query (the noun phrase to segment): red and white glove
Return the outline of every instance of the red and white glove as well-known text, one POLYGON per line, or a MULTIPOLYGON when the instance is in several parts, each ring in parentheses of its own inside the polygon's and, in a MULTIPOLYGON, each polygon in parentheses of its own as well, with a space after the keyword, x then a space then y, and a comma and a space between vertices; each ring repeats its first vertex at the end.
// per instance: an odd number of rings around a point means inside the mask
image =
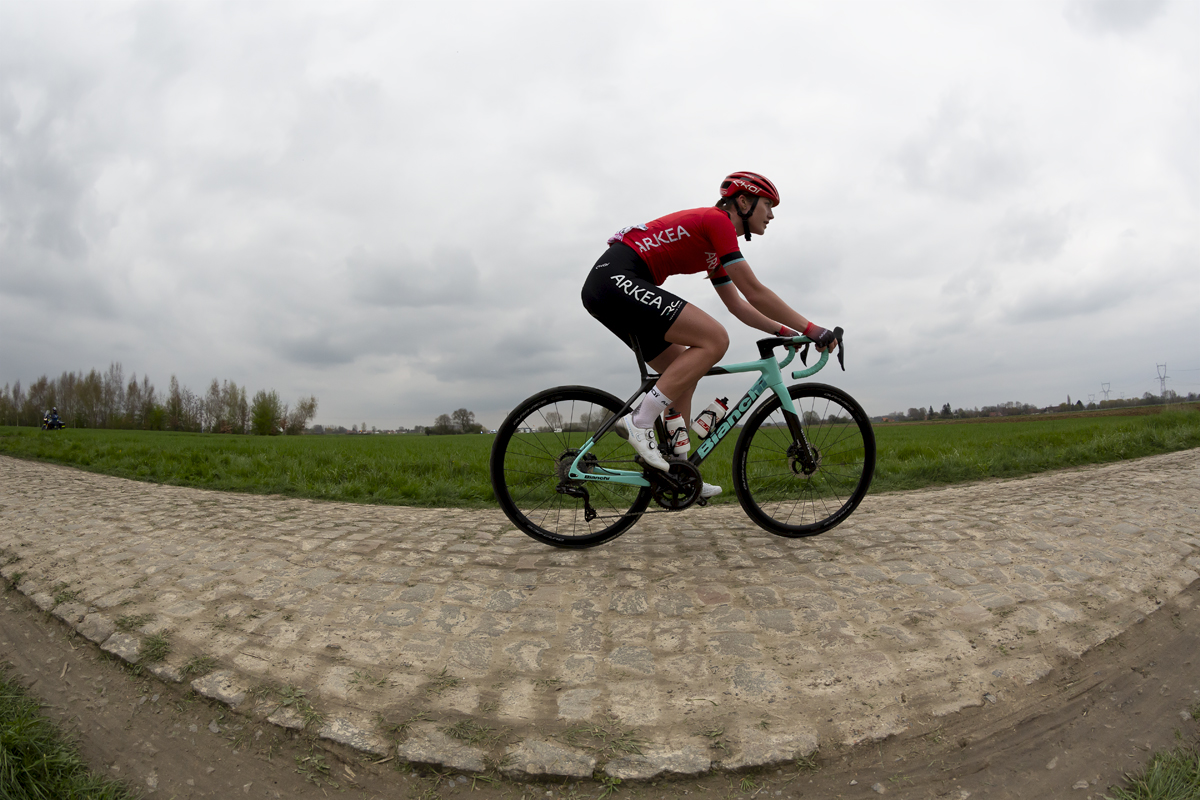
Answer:
POLYGON ((836 341, 834 333, 811 322, 809 322, 802 334, 807 337, 815 343, 822 350, 828 347, 836 341))

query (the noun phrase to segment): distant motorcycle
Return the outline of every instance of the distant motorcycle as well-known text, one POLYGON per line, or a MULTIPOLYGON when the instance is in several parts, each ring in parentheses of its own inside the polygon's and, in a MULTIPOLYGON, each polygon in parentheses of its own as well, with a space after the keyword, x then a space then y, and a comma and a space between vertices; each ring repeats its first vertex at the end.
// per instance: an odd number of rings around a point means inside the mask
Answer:
POLYGON ((56 413, 47 412, 43 417, 41 428, 43 430, 55 430, 65 428, 64 424, 56 413))

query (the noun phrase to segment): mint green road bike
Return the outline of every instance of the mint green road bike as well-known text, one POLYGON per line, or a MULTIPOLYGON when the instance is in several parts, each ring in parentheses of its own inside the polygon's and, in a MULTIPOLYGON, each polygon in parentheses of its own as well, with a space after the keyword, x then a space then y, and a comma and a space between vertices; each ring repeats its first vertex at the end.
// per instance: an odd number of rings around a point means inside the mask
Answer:
MULTIPOLYGON (((877 447, 869 418, 854 399, 838 388, 814 382, 784 386, 783 371, 799 352, 806 365, 810 339, 800 336, 758 340, 760 360, 716 366, 707 375, 759 372, 761 376, 687 459, 671 456, 660 419, 658 441, 671 470, 666 472, 645 465, 614 427, 616 420, 630 412, 636 399, 651 388, 660 376, 650 373, 639 349, 634 348, 642 378, 641 387, 625 402, 602 390, 581 386, 560 386, 532 396, 512 411, 497 432, 489 463, 493 491, 509 519, 523 532, 546 545, 579 549, 603 544, 622 534, 646 513, 673 512, 704 504, 700 465, 727 436, 739 429, 733 459, 733 483, 738 501, 749 517, 765 530, 784 537, 808 537, 830 530, 848 517, 865 497, 873 475, 877 447), (786 358, 776 361, 775 348, 787 348, 786 358), (648 511, 652 500, 659 508, 648 511)), ((828 363, 828 351, 812 367, 791 373, 796 380, 813 375, 828 363)), ((844 371, 843 329, 837 327, 838 357, 844 371)))

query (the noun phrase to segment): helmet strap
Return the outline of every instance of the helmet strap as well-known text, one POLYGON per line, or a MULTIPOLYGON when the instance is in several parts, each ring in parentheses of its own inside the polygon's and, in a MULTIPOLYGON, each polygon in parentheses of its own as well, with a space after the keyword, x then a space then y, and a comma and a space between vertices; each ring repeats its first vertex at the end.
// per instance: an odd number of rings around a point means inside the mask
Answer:
MULTIPOLYGON (((750 242, 751 238, 751 233, 749 225, 749 219, 753 214, 760 199, 758 196, 754 196, 751 204, 748 210, 744 213, 739 210, 738 214, 742 221, 745 240, 750 242)), ((735 199, 735 209, 737 208, 735 199)))

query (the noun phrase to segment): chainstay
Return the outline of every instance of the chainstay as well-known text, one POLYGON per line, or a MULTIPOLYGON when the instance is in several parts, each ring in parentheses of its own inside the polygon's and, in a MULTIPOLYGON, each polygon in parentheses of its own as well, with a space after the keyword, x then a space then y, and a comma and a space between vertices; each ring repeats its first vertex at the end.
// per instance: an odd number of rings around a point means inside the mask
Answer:
MULTIPOLYGON (((632 517, 640 519, 642 516, 659 513, 668 513, 673 514, 685 511, 701 504, 699 500, 683 508, 669 508, 661 507, 653 509, 649 509, 631 514, 609 515, 598 515, 595 519, 608 520, 618 520, 632 517)), ((598 462, 601 466, 630 464, 629 465, 641 466, 638 462, 632 459, 619 460, 615 459, 607 459, 602 462, 598 462)))

